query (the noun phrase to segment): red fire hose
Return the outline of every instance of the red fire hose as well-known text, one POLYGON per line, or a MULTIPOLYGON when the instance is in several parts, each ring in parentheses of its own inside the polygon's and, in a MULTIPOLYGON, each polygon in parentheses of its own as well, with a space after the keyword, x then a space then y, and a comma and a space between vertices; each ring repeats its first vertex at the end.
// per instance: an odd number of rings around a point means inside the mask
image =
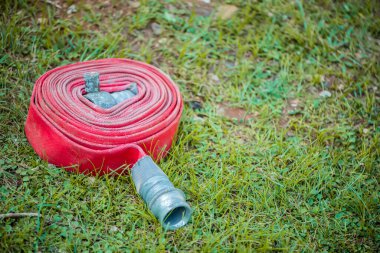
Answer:
POLYGON ((43 159, 55 165, 63 167, 71 171, 78 170, 83 173, 104 174, 113 171, 120 173, 127 167, 132 167, 137 161, 148 154, 157 161, 166 155, 171 146, 178 127, 183 107, 181 95, 177 87, 171 79, 161 71, 153 66, 137 61, 125 59, 105 59, 78 63, 59 67, 44 74, 36 81, 30 102, 30 106, 25 128, 27 138, 38 155, 43 159), (112 92, 123 90, 132 82, 137 83, 138 92, 136 96, 108 109, 104 109, 95 105, 83 96, 85 92, 83 74, 92 71, 99 72, 101 90, 112 92))
POLYGON ((170 148, 177 130, 183 107, 182 99, 177 87, 171 79, 157 68, 141 62, 124 59, 103 59, 62 66, 47 72, 37 80, 32 94, 25 129, 27 138, 38 155, 43 159, 57 166, 64 167, 68 170, 92 174, 121 173, 130 168, 132 179, 138 192, 152 212, 166 229, 174 230, 185 225, 189 221, 192 211, 185 198, 184 193, 173 185, 163 171, 156 165, 152 159, 158 160, 165 156, 170 148), (116 104, 108 103, 96 99, 114 99, 118 99, 116 104), (129 97, 125 100, 120 100, 123 94, 129 97))

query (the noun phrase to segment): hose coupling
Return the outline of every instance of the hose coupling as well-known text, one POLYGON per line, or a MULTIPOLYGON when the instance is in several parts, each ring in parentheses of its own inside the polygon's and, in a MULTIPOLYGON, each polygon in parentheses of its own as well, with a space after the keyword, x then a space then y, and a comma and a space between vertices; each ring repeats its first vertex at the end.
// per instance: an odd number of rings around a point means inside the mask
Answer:
POLYGON ((120 103, 137 95, 138 91, 137 84, 135 83, 130 83, 128 87, 124 90, 110 93, 105 91, 100 91, 100 87, 99 72, 87 72, 83 75, 85 82, 85 88, 86 94, 83 96, 85 97, 94 104, 106 109, 110 108, 120 103))
POLYGON ((147 205, 150 210, 160 222, 164 228, 171 230, 175 230, 187 224, 191 216, 192 211, 189 205, 186 201, 184 193, 179 189, 175 188, 166 175, 154 162, 150 156, 143 156, 133 167, 131 171, 133 183, 135 183, 136 189, 147 205))

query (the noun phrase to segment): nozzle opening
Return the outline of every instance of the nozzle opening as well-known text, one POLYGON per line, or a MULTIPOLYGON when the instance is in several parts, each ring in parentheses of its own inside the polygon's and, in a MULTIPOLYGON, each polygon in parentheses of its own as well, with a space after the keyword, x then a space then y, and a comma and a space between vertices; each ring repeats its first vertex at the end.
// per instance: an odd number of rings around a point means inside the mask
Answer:
POLYGON ((144 156, 132 167, 132 178, 135 184, 137 190, 151 211, 158 219, 164 228, 168 230, 175 230, 185 225, 189 222, 192 212, 192 211, 186 200, 184 193, 173 185, 165 174, 154 162, 149 156, 144 156))
POLYGON ((164 221, 163 219, 164 226, 171 230, 173 230, 183 226, 187 224, 191 215, 191 209, 187 207, 183 206, 180 206, 173 209, 168 213, 165 216, 164 221))

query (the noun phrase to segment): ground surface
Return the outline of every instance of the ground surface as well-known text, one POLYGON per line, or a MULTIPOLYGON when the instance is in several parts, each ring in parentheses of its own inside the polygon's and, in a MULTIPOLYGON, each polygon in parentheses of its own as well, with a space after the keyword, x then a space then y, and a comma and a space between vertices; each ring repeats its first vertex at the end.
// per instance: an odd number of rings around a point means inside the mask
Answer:
POLYGON ((1 1, 0 26, 0 213, 23 212, 40 213, 39 217, 0 219, 0 251, 52 251, 56 252, 91 251, 123 251, 134 248, 156 251, 179 251, 198 250, 209 251, 254 249, 284 251, 374 252, 379 250, 379 150, 380 142, 379 111, 380 5, 377 1, 229 1, 230 7, 215 1, 150 1, 133 2, 115 1, 81 1, 70 7, 74 1, 1 1), (179 86, 186 103, 177 140, 170 154, 160 165, 176 185, 185 192, 194 210, 191 224, 173 232, 165 232, 137 195, 128 178, 97 178, 72 174, 51 166, 38 158, 24 136, 23 127, 34 82, 44 72, 62 64, 107 57, 124 57, 144 61, 159 67, 169 74, 179 86))

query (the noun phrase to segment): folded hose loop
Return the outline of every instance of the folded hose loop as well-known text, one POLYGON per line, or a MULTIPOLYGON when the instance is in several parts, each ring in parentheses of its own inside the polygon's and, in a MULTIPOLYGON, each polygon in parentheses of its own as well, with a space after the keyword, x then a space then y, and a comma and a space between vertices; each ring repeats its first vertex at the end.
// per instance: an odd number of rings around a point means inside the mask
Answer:
POLYGON ((69 171, 78 170, 83 173, 102 174, 113 172, 122 172, 127 164, 130 169, 139 159, 149 154, 157 161, 166 155, 171 146, 178 127, 183 107, 182 99, 178 88, 168 76, 155 67, 145 63, 126 59, 104 59, 77 63, 56 68, 44 74, 37 80, 32 95, 25 130, 27 138, 38 155, 43 159, 57 166, 66 167, 69 171), (102 108, 94 104, 84 97, 86 93, 84 75, 88 72, 99 72, 100 91, 114 92, 124 90, 132 83, 136 83, 138 92, 135 96, 108 109, 102 108))

